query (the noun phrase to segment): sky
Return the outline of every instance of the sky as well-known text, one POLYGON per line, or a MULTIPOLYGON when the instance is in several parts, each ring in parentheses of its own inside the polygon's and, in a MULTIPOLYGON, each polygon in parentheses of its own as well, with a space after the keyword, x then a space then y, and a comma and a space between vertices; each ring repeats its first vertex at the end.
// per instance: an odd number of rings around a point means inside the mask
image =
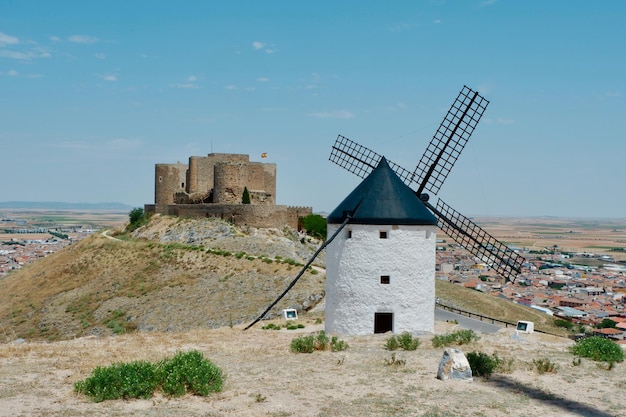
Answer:
POLYGON ((626 219, 626 140, 623 126, 626 115, 626 2, 621 0, 592 1, 572 0, 515 0, 309 1, 70 1, 1 0, 0 11, 0 201, 121 202, 137 208, 154 202, 154 166, 158 163, 174 163, 214 152, 250 154, 250 160, 277 163, 277 204, 313 207, 314 212, 332 212, 361 180, 328 160, 331 147, 339 133, 412 171, 461 88, 467 84, 491 103, 437 196, 466 216, 542 216, 626 219))

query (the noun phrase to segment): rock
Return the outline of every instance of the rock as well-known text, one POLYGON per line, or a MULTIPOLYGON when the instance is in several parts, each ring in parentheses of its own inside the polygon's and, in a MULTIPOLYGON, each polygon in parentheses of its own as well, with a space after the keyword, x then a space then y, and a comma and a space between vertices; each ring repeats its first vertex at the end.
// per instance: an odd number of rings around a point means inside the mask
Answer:
POLYGON ((452 348, 446 348, 438 368, 437 378, 441 380, 447 380, 449 379, 467 381, 473 381, 471 368, 467 359, 461 350, 452 348))

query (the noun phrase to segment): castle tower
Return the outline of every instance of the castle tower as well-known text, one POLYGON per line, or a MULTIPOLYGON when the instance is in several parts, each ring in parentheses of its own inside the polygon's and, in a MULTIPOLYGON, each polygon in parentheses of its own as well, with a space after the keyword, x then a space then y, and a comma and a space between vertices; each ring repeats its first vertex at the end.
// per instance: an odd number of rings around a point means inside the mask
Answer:
POLYGON ((180 163, 174 164, 155 164, 155 204, 159 205, 164 204, 174 204, 174 195, 178 192, 184 192, 186 187, 187 171, 188 165, 180 163))
POLYGON ((219 204, 237 204, 241 203, 244 187, 247 187, 248 175, 248 164, 239 162, 218 162, 215 165, 213 202, 219 204))
POLYGON ((345 335, 361 335, 391 331, 395 333, 408 332, 434 332, 435 272, 436 231, 437 220, 408 186, 401 181, 383 158, 377 168, 354 189, 328 217, 328 236, 332 235, 349 215, 353 217, 338 237, 327 246, 327 264, 325 314, 325 330, 329 333, 345 335))

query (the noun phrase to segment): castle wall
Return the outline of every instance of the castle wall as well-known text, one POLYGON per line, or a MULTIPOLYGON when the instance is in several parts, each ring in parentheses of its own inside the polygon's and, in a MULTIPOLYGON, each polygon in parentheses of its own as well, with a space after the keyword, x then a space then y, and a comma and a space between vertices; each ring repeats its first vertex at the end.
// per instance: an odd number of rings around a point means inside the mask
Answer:
POLYGON ((186 173, 188 166, 185 164, 178 163, 176 164, 155 164, 155 204, 174 204, 174 194, 185 190, 187 177, 186 173))
POLYGON ((188 217, 192 218, 205 217, 215 217, 224 219, 238 226, 250 226, 264 228, 274 228, 288 226, 295 229, 299 229, 298 219, 306 216, 312 214, 312 207, 298 207, 279 205, 254 205, 232 204, 172 204, 170 205, 145 205, 144 210, 148 213, 156 213, 181 217, 188 217))

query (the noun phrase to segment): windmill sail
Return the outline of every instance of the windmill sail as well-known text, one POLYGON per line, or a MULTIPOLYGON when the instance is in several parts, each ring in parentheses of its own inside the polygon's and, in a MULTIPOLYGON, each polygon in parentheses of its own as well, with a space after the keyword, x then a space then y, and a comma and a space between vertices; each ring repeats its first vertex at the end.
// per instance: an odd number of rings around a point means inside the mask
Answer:
MULTIPOLYGON (((490 102, 465 85, 449 110, 423 155, 415 170, 411 172, 388 160, 389 165, 404 182, 420 196, 425 191, 437 194, 490 102)), ((439 218, 439 227, 449 236, 508 280, 514 281, 515 275, 521 271, 524 258, 506 246, 470 220, 439 199, 436 208, 426 200, 424 204, 439 218)), ((375 152, 343 136, 339 135, 331 150, 329 160, 363 179, 376 167, 382 156, 375 152)))
MULTIPOLYGON (((341 135, 339 135, 331 149, 329 160, 361 178, 365 178, 373 170, 377 167, 383 156, 341 135)), ((417 184, 414 180, 414 174, 388 159, 387 162, 392 170, 410 187, 417 184)))
POLYGON ((483 262, 488 265, 499 274, 508 280, 514 282, 517 274, 521 272, 522 265, 525 261, 524 258, 491 235, 475 223, 455 210, 440 199, 439 198, 436 207, 426 201, 425 204, 439 219, 438 225, 443 232, 483 262))
POLYGON ((464 86, 443 120, 414 171, 416 182, 420 185, 416 193, 420 195, 425 191, 437 194, 477 125, 489 102, 476 92, 464 86))

